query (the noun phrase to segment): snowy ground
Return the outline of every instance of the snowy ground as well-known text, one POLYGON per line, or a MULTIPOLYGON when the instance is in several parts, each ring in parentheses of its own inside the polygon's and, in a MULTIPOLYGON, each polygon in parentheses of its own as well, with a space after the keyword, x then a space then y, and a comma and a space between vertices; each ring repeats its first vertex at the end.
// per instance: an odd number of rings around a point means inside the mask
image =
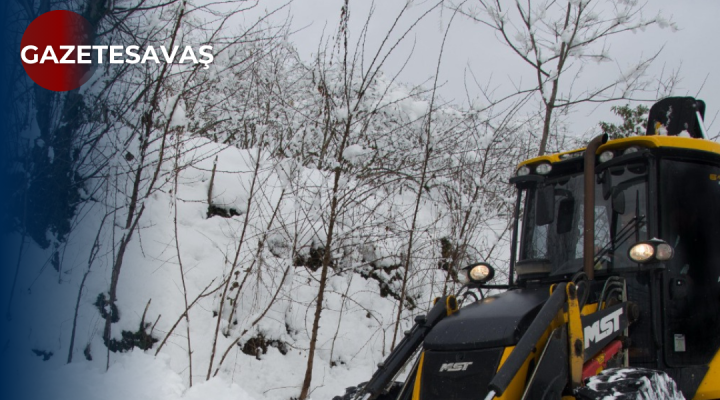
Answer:
MULTIPOLYGON (((241 281, 245 273, 250 277, 231 316, 227 307, 223 310, 211 379, 207 380, 221 290, 199 300, 189 313, 193 365, 191 386, 186 322, 182 319, 157 356, 159 342, 146 352, 136 348, 129 353, 108 353, 102 340, 104 322, 94 304, 99 294, 107 291, 110 278, 113 242, 121 232, 108 229, 100 234, 101 251, 88 273, 88 256, 98 231, 81 227, 98 227, 104 208, 82 208, 79 229, 75 229, 60 252, 62 269, 53 270, 52 248, 44 250, 26 240, 10 321, 3 319, 0 340, 3 344, 8 393, 23 393, 19 398, 88 399, 269 399, 286 400, 298 395, 305 373, 319 271, 292 266, 285 229, 273 228, 268 245, 258 249, 272 206, 279 203, 283 222, 294 227, 305 244, 324 239, 322 224, 326 199, 319 190, 329 181, 318 170, 304 169, 291 178, 302 188, 284 202, 279 198, 290 177, 268 157, 258 179, 265 189, 262 202, 250 209, 251 218, 236 280, 241 281), (243 353, 240 347, 258 334, 284 343, 287 354, 272 346, 257 356, 243 353), (70 351, 75 306, 81 286, 74 346, 70 351), (227 355, 215 377, 219 361, 227 350, 227 355)), ((345 392, 344 388, 367 380, 390 349, 398 301, 390 296, 382 297, 379 281, 361 276, 368 271, 367 258, 375 258, 377 266, 396 264, 403 237, 389 237, 370 248, 356 245, 351 252, 340 253, 342 261, 329 277, 315 358, 311 398, 324 400, 345 392)), ((177 195, 178 234, 189 302, 227 276, 243 224, 254 151, 221 146, 205 140, 188 145, 195 150, 185 156, 201 160, 180 174, 177 195), (219 156, 215 180, 214 203, 240 210, 242 215, 231 218, 207 217, 207 191, 215 154, 219 156)), ((122 330, 137 331, 144 313, 147 330, 161 342, 186 308, 174 238, 174 198, 172 193, 158 193, 146 202, 147 215, 125 258, 118 291, 119 322, 113 324, 113 338, 120 339, 122 330)), ((408 290, 418 296, 418 308, 404 311, 399 335, 410 327, 413 316, 425 312, 444 277, 434 257, 423 268, 420 262, 408 290)), ((418 224, 440 230, 444 226, 432 203, 426 204, 418 224)), ((396 214, 413 204, 411 194, 392 199, 396 214)), ((14 268, 5 268, 1 284, 4 293, 9 293, 14 268)), ((359 230, 348 216, 344 236, 350 244, 359 230)), ((390 282, 390 276, 380 268, 378 276, 397 291, 399 282, 390 282)), ((4 254, 6 264, 15 266, 17 254, 4 254)), ((430 233, 428 241, 426 247, 438 244, 430 233)), ((19 249, 19 237, 10 248, 19 249)), ((384 211, 377 218, 388 218, 384 211)))

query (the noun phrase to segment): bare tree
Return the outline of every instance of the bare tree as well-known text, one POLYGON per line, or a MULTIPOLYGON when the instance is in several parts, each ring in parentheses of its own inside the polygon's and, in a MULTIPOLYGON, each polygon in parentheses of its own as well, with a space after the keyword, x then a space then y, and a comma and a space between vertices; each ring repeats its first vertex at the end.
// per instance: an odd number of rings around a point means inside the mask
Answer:
POLYGON ((402 315, 407 290, 407 286, 411 263, 413 258, 413 250, 414 240, 416 233, 418 216, 424 191, 428 184, 428 167, 432 154, 435 150, 433 144, 433 118, 434 114, 433 110, 435 103, 438 78, 445 43, 456 13, 454 13, 445 30, 439 54, 428 112, 423 128, 423 137, 421 141, 424 145, 421 169, 416 195, 416 199, 413 212, 407 247, 407 252, 404 258, 404 267, 401 292, 401 296, 398 306, 393 334, 393 338, 391 346, 391 351, 394 349, 402 315))
MULTIPOLYGON (((333 53, 327 61, 317 58, 317 88, 322 98, 322 124, 320 145, 316 153, 318 169, 329 169, 328 213, 324 225, 321 270, 311 332, 308 360, 299 399, 304 400, 310 393, 315 353, 329 269, 334 262, 332 255, 338 235, 336 231, 340 217, 346 213, 349 206, 359 201, 355 193, 344 190, 347 174, 366 150, 364 144, 370 145, 372 140, 367 133, 373 117, 380 112, 380 104, 376 102, 374 106, 366 105, 366 99, 374 89, 381 71, 388 57, 421 19, 438 7, 439 3, 432 6, 406 29, 400 31, 399 39, 391 40, 392 35, 396 33, 397 24, 409 7, 409 2, 401 9, 377 50, 372 54, 370 64, 365 62, 365 42, 372 13, 371 11, 353 49, 349 29, 350 11, 349 0, 342 5, 336 45, 337 57, 337 75, 341 85, 334 84, 330 76, 333 53)), ((378 97, 384 97, 381 91, 378 97)))
POLYGON ((578 82, 588 62, 605 62, 609 65, 620 64, 611 54, 607 41, 617 36, 652 26, 675 28, 675 24, 659 15, 647 18, 642 13, 643 5, 636 1, 574 0, 562 1, 480 0, 477 5, 460 4, 452 6, 468 17, 494 30, 502 43, 508 46, 531 71, 534 76, 534 84, 518 84, 518 94, 535 93, 541 105, 539 113, 542 129, 538 154, 545 154, 552 126, 558 113, 565 113, 570 107, 583 103, 596 103, 632 99, 653 100, 654 87, 664 83, 655 81, 647 75, 648 69, 658 56, 659 51, 643 57, 628 68, 621 68, 617 76, 598 80, 586 89, 577 89, 578 82))

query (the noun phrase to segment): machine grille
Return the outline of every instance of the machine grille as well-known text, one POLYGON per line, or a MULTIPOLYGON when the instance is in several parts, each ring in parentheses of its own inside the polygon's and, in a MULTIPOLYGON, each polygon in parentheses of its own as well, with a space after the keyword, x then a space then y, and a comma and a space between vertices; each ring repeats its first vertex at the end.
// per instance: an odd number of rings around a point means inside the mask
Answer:
POLYGON ((481 399, 485 397, 488 391, 488 386, 497 370, 504 348, 491 348, 493 349, 473 350, 460 352, 426 351, 424 358, 421 379, 421 385, 420 400, 450 400, 481 399))

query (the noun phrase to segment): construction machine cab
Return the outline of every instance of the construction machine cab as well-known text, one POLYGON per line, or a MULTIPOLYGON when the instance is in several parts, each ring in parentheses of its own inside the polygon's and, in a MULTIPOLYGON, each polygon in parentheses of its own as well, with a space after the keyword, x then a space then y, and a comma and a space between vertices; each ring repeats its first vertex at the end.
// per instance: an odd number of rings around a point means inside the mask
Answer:
MULTIPOLYGON (((601 145, 594 154, 593 198, 588 203, 585 198, 588 191, 583 179, 587 171, 581 160, 586 149, 539 157, 521 163, 512 182, 518 187, 517 208, 518 212, 513 249, 514 285, 523 286, 564 281, 577 281, 585 272, 582 261, 589 257, 582 244, 585 232, 584 207, 590 203, 594 209, 594 231, 591 281, 602 282, 616 276, 624 280, 623 301, 630 302, 638 312, 627 333, 628 364, 667 371, 689 399, 697 394, 702 382, 707 388, 711 381, 718 382, 712 396, 720 397, 720 380, 708 377, 720 373, 720 248, 718 240, 720 233, 720 145, 702 139, 706 136, 702 123, 705 104, 692 98, 669 98, 656 103, 650 114, 647 135, 610 141, 601 145), (634 259, 630 250, 637 244, 647 244, 654 252, 660 244, 671 253, 644 261, 634 259)), ((602 304, 607 298, 594 298, 595 294, 590 288, 589 302, 602 304)))
MULTIPOLYGON (((583 270, 584 215, 585 197, 582 171, 573 166, 569 168, 559 165, 546 174, 542 181, 521 183, 521 200, 525 210, 521 225, 518 260, 515 269, 518 280, 537 279, 544 275, 556 279, 567 279, 583 270)), ((595 228, 594 242, 595 258, 593 266, 597 274, 605 275, 618 271, 636 268, 637 264, 628 259, 628 245, 648 239, 647 218, 648 165, 646 160, 640 158, 633 161, 604 168, 599 174, 595 182, 594 204, 595 228)), ((515 181, 520 183, 524 177, 519 177, 515 181)))

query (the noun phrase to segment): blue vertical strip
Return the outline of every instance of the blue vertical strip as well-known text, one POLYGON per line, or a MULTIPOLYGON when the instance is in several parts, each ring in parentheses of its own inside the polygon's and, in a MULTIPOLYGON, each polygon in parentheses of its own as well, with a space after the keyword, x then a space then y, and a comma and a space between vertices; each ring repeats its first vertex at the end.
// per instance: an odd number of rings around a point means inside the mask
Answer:
POLYGON ((23 116, 31 115, 30 94, 22 90, 27 78, 20 60, 20 41, 23 33, 30 21, 26 11, 20 8, 20 2, 6 1, 0 3, 0 201, 0 399, 34 399, 24 388, 41 383, 33 380, 31 370, 23 366, 25 357, 32 360, 32 356, 22 355, 32 350, 20 346, 15 339, 25 334, 17 323, 16 317, 30 312, 22 302, 15 302, 10 309, 11 292, 15 286, 13 298, 22 289, 17 285, 13 285, 17 271, 22 271, 25 266, 17 260, 20 252, 19 230, 18 200, 22 197, 22 189, 25 185, 26 176, 22 170, 24 153, 20 148, 22 126, 28 122, 23 116))

